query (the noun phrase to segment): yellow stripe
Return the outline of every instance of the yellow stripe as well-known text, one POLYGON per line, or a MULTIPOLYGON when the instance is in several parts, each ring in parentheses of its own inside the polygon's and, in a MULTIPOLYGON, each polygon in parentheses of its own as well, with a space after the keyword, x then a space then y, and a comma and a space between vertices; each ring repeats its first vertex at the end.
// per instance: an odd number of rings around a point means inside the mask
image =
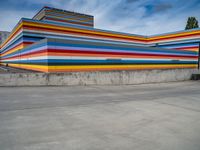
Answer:
MULTIPOLYGON (((39 71, 44 72, 48 72, 48 66, 33 65, 21 64, 9 64, 9 66, 13 67, 26 69, 31 70, 39 71)), ((1 63, 4 65, 5 65, 5 63, 1 63)))
MULTIPOLYGON (((171 65, 166 64, 162 65, 100 65, 102 66, 97 65, 83 66, 84 65, 74 66, 43 66, 39 65, 21 64, 9 64, 9 66, 20 68, 28 69, 33 70, 44 72, 55 72, 57 70, 84 70, 82 71, 86 70, 88 71, 90 69, 95 71, 96 68, 96 70, 101 69, 109 69, 110 71, 113 70, 134 69, 150 69, 152 68, 157 69, 174 68, 197 68, 198 66, 199 65, 191 64, 187 64, 183 65, 179 64, 171 65)), ((0 63, 4 65, 6 64, 4 63, 0 63)))
POLYGON ((147 37, 147 41, 158 39, 163 38, 171 38, 177 36, 182 36, 195 34, 199 33, 200 35, 200 30, 196 31, 184 32, 174 34, 170 34, 159 36, 160 35, 156 36, 155 36, 148 38, 147 37))
POLYGON ((185 65, 179 64, 171 65, 167 64, 157 65, 150 65, 146 64, 148 65, 91 65, 85 66, 87 65, 70 66, 49 66, 47 67, 51 70, 56 69, 94 69, 103 68, 107 69, 107 68, 115 70, 113 69, 118 68, 123 68, 121 69, 125 68, 138 69, 144 69, 149 67, 150 68, 154 68, 161 67, 165 68, 166 67, 174 67, 172 68, 177 67, 177 68, 182 67, 196 67, 199 65, 193 64, 183 64, 185 65))

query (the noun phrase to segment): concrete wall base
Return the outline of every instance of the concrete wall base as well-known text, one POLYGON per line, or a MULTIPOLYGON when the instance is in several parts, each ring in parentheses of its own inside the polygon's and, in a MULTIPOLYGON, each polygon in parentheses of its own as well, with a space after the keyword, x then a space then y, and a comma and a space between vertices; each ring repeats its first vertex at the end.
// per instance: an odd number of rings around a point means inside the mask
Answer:
POLYGON ((22 73, 4 74, 0 74, 0 86, 46 86, 50 85, 54 86, 61 85, 128 85, 132 84, 155 83, 164 82, 179 81, 190 80, 191 76, 193 73, 197 73, 199 71, 196 69, 171 69, 167 70, 157 70, 123 71, 108 71, 86 72, 81 72, 59 73, 22 73))

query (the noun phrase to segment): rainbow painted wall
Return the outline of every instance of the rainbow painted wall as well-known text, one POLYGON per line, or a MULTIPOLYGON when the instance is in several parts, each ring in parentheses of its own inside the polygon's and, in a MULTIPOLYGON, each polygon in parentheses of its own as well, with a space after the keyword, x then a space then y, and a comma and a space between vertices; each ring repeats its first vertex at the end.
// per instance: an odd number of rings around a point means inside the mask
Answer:
POLYGON ((67 11, 48 7, 43 7, 32 19, 22 18, 15 27, 6 41, 1 46, 1 64, 4 65, 8 64, 9 66, 44 72, 58 72, 81 71, 96 71, 131 70, 154 69, 195 68, 199 67, 200 28, 189 30, 150 36, 146 36, 110 31, 93 28, 93 17, 88 15, 71 13, 67 11))

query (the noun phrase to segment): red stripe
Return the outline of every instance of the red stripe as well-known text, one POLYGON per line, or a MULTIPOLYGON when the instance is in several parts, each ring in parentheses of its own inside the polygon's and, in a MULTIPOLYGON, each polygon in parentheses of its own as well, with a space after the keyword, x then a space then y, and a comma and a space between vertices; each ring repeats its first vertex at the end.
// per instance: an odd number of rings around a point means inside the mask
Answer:
POLYGON ((198 56, 186 56, 174 55, 158 54, 145 54, 137 53, 121 52, 107 52, 95 51, 83 50, 85 51, 79 50, 74 50, 66 49, 68 50, 62 49, 48 49, 48 52, 52 52, 65 53, 65 52, 70 53, 82 53, 86 54, 84 53, 93 54, 105 54, 120 55, 126 55, 141 56, 160 56, 173 57, 177 57, 192 58, 198 58, 198 56))

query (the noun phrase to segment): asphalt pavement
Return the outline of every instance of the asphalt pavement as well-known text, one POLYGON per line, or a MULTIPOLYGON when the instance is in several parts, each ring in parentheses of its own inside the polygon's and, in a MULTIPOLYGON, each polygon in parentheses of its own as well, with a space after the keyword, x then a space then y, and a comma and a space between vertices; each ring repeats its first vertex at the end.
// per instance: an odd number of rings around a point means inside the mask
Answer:
POLYGON ((0 150, 135 150, 200 150, 200 81, 188 81, 186 82, 178 82, 154 84, 136 85, 108 86, 97 86, 43 87, 0 87, 0 150))

